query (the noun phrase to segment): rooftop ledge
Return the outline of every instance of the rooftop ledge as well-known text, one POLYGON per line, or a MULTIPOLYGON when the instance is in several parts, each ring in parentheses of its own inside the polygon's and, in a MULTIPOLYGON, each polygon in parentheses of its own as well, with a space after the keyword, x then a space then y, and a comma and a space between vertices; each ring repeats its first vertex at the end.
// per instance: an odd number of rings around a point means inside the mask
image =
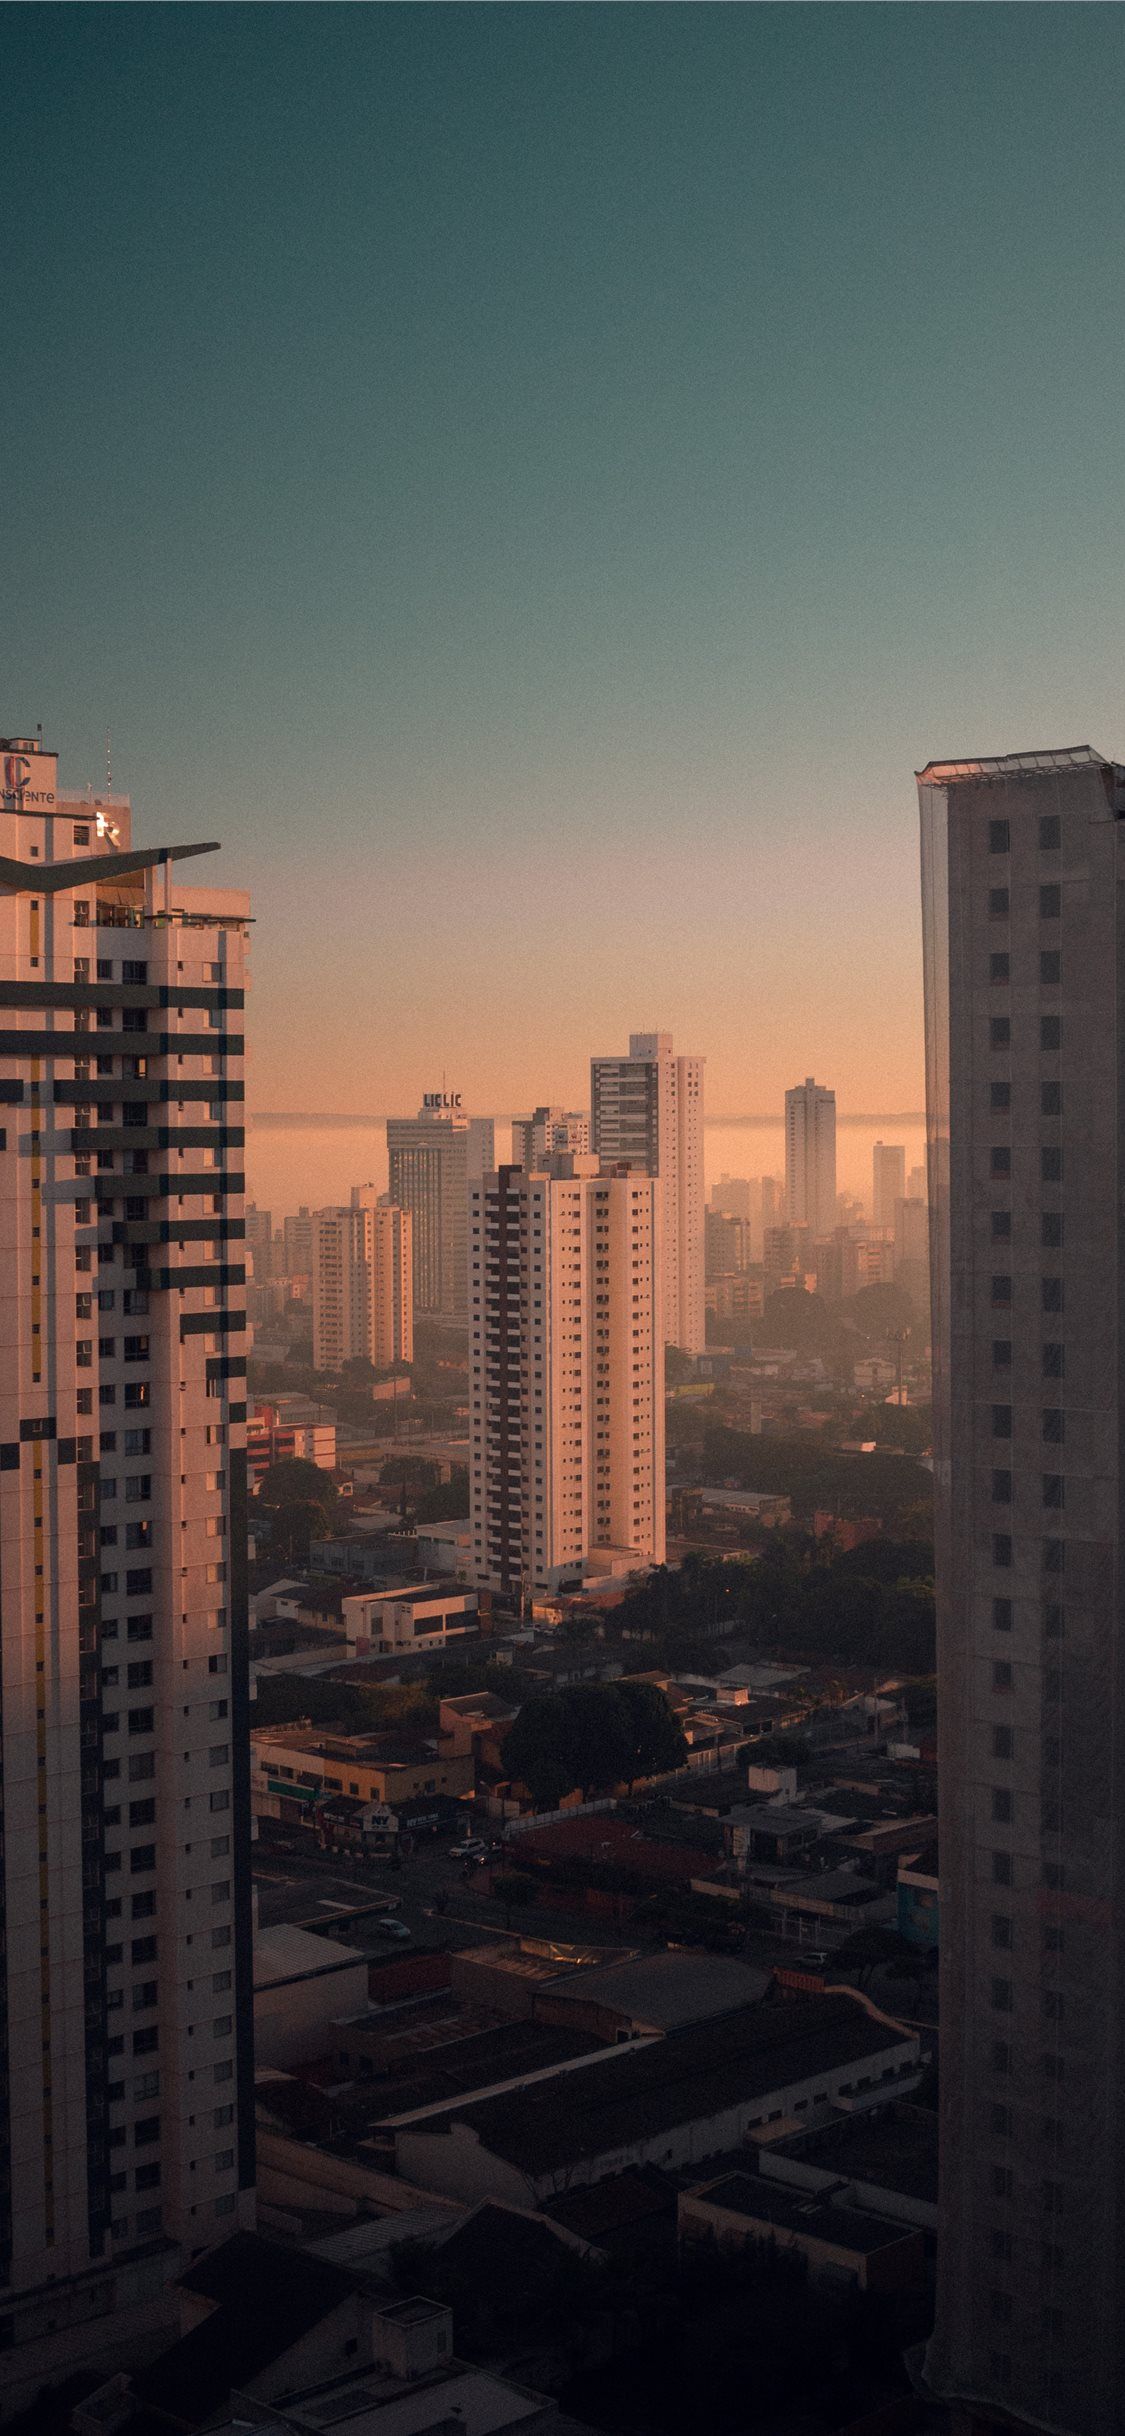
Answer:
POLYGON ((1112 769, 1115 765, 1087 744, 1077 747, 944 762, 931 762, 916 774, 919 783, 941 784, 976 779, 986 781, 1011 775, 1036 776, 1086 768, 1112 769))

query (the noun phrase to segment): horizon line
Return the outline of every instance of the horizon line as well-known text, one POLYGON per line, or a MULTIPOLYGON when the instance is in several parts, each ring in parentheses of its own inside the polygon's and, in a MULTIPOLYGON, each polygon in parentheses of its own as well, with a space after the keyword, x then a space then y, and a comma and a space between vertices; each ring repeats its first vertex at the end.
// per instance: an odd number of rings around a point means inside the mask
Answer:
MULTIPOLYGON (((250 1127, 304 1130, 331 1128, 342 1129, 375 1129, 388 1123, 388 1115, 367 1113, 324 1113, 258 1110, 246 1112, 250 1127)), ((858 1112, 837 1115, 837 1126, 868 1127, 875 1125, 925 1126, 925 1110, 904 1111, 858 1112)), ((784 1131, 784 1112, 757 1112, 715 1113, 704 1116, 704 1128, 771 1127, 784 1131)), ((479 1112, 497 1122, 512 1122, 512 1112, 479 1112)))

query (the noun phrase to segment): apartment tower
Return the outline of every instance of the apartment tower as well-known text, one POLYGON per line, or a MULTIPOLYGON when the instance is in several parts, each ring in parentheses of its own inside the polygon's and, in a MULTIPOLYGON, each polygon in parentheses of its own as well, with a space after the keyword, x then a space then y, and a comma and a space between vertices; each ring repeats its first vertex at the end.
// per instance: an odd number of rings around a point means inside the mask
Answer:
POLYGON ((937 2318, 926 2370, 934 2391, 953 2402, 957 2429, 1029 2428, 1064 2436, 1118 2436, 1125 2423, 1125 1985, 1125 1639, 1123 1605, 1125 946, 1125 772, 1085 748, 929 766, 920 776, 934 1359, 942 1931, 941 2167, 937 2318))
POLYGON ((627 1058, 594 1058, 591 1068, 591 1149, 604 1163, 622 1164, 659 1178, 661 1185, 663 1255, 663 1300, 666 1341, 695 1356, 705 1347, 705 1282, 703 1120, 703 1057, 675 1055, 670 1033, 632 1034, 627 1058))
POLYGON ((469 1183, 494 1168, 494 1119, 471 1119, 462 1109, 460 1092, 425 1093, 418 1118, 387 1120, 390 1201, 412 1217, 413 1298, 415 1315, 465 1327, 468 1315, 467 1222, 469 1183))
POLYGON ((836 1222, 836 1094, 808 1077, 803 1084, 785 1092, 786 1216, 790 1225, 807 1226, 813 1239, 830 1234, 836 1222))
POLYGON ((253 2219, 253 2119, 247 1714, 242 1016, 248 900, 239 893, 181 886, 176 866, 207 846, 133 848, 129 799, 59 793, 56 754, 21 737, 0 744, 0 1277, 0 1781, 4 1857, 1 1959, 4 2031, 0 2054, 0 2304, 9 2334, 0 2381, 9 2397, 96 2351, 101 2319, 138 2327, 184 2258, 253 2219))
POLYGON ((876 1230, 889 1230, 894 1227, 896 1202, 905 1197, 906 1187, 905 1147, 876 1142, 873 1148, 873 1178, 872 1221, 876 1230))
POLYGON ((512 1119, 512 1164, 530 1169, 540 1166, 545 1159, 557 1153, 587 1154, 590 1148, 590 1118, 585 1112, 567 1111, 560 1106, 543 1104, 537 1107, 530 1117, 512 1119))
POLYGON ((475 1579, 504 1595, 551 1588, 591 1571, 629 1570, 663 1562, 665 1540, 663 1337, 661 1310, 660 1190, 656 1180, 636 1172, 600 1173, 594 1158, 558 1156, 547 1174, 504 1166, 472 1187, 470 1372, 471 1522, 475 1579))

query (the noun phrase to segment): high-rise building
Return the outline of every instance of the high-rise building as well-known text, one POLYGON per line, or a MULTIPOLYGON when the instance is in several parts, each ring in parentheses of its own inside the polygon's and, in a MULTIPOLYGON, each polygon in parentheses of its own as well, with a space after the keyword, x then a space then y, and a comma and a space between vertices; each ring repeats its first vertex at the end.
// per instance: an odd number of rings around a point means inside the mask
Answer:
POLYGON ((129 799, 60 793, 56 755, 20 737, 0 744, 0 989, 5 1009, 0 1061, 0 1612, 3 1616, 0 1775, 4 1861, 0 2081, 0 2288, 5 2393, 77 2365, 109 2313, 159 2310, 161 2287, 189 2254, 253 2218, 253 2118, 247 1699, 242 1015, 248 899, 234 891, 183 887, 173 868, 206 846, 134 848, 129 799))
POLYGON ((909 1170, 906 1185, 906 1197, 912 1200, 927 1198, 927 1173, 924 1165, 916 1165, 909 1170))
POLYGON ((835 1092, 810 1079, 785 1093, 786 1215, 792 1225, 807 1225, 813 1238, 831 1233, 837 1221, 836 1194, 836 1103, 835 1092))
POLYGON ((539 1167, 545 1158, 557 1153, 584 1155, 590 1150, 590 1121, 587 1113, 564 1110, 561 1106, 541 1105, 527 1118, 517 1118, 512 1120, 512 1163, 528 1170, 539 1167))
POLYGON ((718 1181, 712 1185, 709 1197, 709 1208, 716 1213, 736 1217, 748 1223, 751 1221, 753 1185, 750 1179, 736 1178, 724 1173, 718 1181))
POLYGON ((379 1369, 413 1360, 413 1289, 410 1216, 371 1186, 353 1187, 349 1206, 330 1207, 312 1214, 313 1367, 318 1371, 339 1372, 347 1361, 362 1357, 379 1369))
POLYGON ((628 1570, 662 1562, 665 1548, 664 1399, 659 1185, 642 1172, 599 1173, 595 1159, 556 1157, 551 1174, 503 1167, 471 1188, 470 1474, 473 1571, 478 1582, 506 1595, 557 1586, 588 1571, 628 1570))
POLYGON ((427 1092, 418 1117, 387 1120, 390 1199, 412 1217, 414 1315, 464 1325, 468 1315, 467 1216, 470 1170, 479 1162, 483 1173, 486 1146, 479 1132, 471 1142, 469 1116, 462 1110, 460 1093, 427 1092))
POLYGON ((282 1228, 282 1266, 285 1278, 310 1277, 312 1267, 312 1213, 303 1204, 297 1213, 285 1215, 282 1228))
POLYGON ((255 1203, 249 1203, 246 1210, 246 1248, 254 1284, 263 1285, 269 1282, 273 1274, 273 1257, 274 1235, 272 1213, 258 1208, 255 1203))
POLYGON ((895 1203, 894 1262, 894 1281, 902 1286, 920 1316, 929 1316, 929 1211, 926 1201, 904 1197, 895 1203))
POLYGON ((905 1197, 906 1154, 904 1146, 885 1144, 877 1140, 873 1148, 873 1178, 872 1223, 877 1230, 888 1230, 894 1226, 895 1202, 905 1197))
POLYGON ((1125 1322, 1122 1315, 1123 1099, 1125 1092, 1125 772, 1085 748, 929 766, 920 776, 931 1208, 941 1837, 941 2155, 937 2314, 926 2371, 933 2388, 958 2406, 957 2428, 1053 2430, 1056 2436, 1113 2436, 1125 2426, 1125 1951, 1119 1919, 1118 1871, 1125 1871, 1125 1639, 1122 1609, 1125 1322))
POLYGON ((705 1253, 706 1283, 713 1283, 721 1277, 743 1272, 750 1263, 749 1220, 715 1209, 705 1211, 705 1253))
POLYGON ((591 1148, 605 1163, 622 1164, 661 1178, 664 1322, 667 1342, 694 1356, 705 1346, 703 1128, 703 1057, 675 1055, 670 1033, 632 1034, 627 1057, 592 1060, 591 1148))

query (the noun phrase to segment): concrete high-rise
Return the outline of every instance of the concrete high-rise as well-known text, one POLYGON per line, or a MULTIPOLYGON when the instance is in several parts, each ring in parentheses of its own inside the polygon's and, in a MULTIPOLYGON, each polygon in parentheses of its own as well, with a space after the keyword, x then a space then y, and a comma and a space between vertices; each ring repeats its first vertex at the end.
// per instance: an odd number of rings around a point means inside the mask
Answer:
POLYGON ((242 1016, 248 900, 234 891, 182 886, 176 866, 207 847, 134 848, 128 798, 61 794, 55 754, 19 738, 0 745, 0 1115, 0 1612, 2 1616, 3 2040, 0 2050, 0 2305, 6 2328, 0 2383, 11 2397, 97 2353, 97 2347, 160 2316, 162 2286, 190 2254, 253 2219, 253 2121, 247 1690, 242 1016))
POLYGON ((873 1177, 872 1222, 876 1230, 889 1230, 894 1226, 896 1202, 906 1196, 906 1155, 904 1146, 887 1144, 877 1141, 873 1148, 873 1177))
POLYGON ((954 2402, 957 2429, 1032 2428, 1064 2436, 1118 2436, 1125 2425, 1125 1947, 1119 1909, 1125 1870, 1125 1650, 1122 1438, 1125 1421, 1125 1146, 1125 772, 1087 749, 930 765, 920 776, 930 1178, 941 1800, 941 2154, 937 2316, 926 2369, 933 2390, 954 2402))
POLYGON ((836 1192, 836 1103, 835 1092, 810 1079, 785 1093, 786 1213, 790 1225, 807 1225, 813 1238, 830 1234, 837 1223, 836 1192))
POLYGON ((567 1111, 558 1105, 541 1105, 527 1118, 517 1118, 512 1120, 512 1163, 529 1170, 540 1166, 544 1159, 558 1153, 584 1155, 590 1150, 590 1119, 585 1112, 567 1111))
POLYGON ((665 1548, 664 1403, 659 1183, 642 1173, 599 1173, 595 1159, 557 1157, 549 1174, 504 1166, 471 1188, 470 1471, 472 1559, 476 1581, 506 1595, 554 1587, 592 1572, 626 1571, 662 1562, 665 1548))
POLYGON ((591 1069, 591 1148, 606 1163, 627 1165, 661 1179, 664 1278, 663 1299, 666 1341, 695 1356, 705 1348, 705 1283, 703 1117, 703 1057, 675 1055, 670 1033, 632 1034, 627 1058, 594 1058, 591 1069))
POLYGON ((349 1359, 366 1358, 377 1370, 413 1360, 413 1281, 411 1247, 412 1218, 370 1186, 352 1188, 350 1205, 330 1207, 313 1213, 312 1289, 313 1365, 317 1371, 338 1372, 349 1359))
POLYGON ((417 1118, 387 1120, 390 1201, 412 1217, 414 1315, 464 1326, 468 1315, 467 1218, 469 1182, 494 1166, 494 1120, 470 1118, 462 1109, 460 1093, 427 1092, 417 1118))

